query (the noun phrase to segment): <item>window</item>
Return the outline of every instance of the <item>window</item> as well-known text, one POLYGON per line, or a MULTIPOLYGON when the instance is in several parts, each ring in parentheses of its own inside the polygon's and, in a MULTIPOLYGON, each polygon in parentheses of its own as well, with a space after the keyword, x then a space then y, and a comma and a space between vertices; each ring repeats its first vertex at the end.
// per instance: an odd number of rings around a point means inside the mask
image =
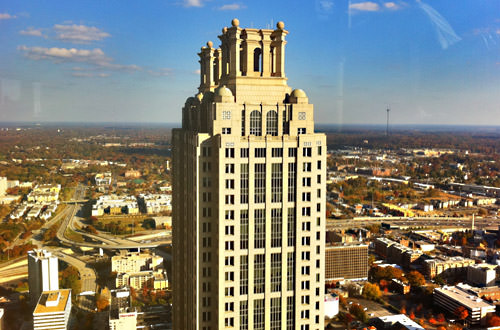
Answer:
POLYGON ((265 291, 265 254, 256 254, 254 257, 254 293, 264 293, 265 291))
POLYGON ((295 239, 296 223, 295 208, 288 208, 287 225, 287 237, 288 245, 289 247, 294 246, 295 246, 295 239))
POLYGON ((270 329, 273 330, 281 330, 281 299, 282 298, 279 297, 275 298, 271 298, 270 302, 271 306, 270 319, 270 329))
POLYGON ((241 125, 242 123, 241 130, 241 135, 244 136, 245 136, 245 110, 242 110, 241 115, 241 125))
POLYGON ((303 156, 306 157, 311 157, 312 155, 312 148, 308 147, 307 148, 303 148, 303 156))
POLYGON ((292 291, 294 290, 295 280, 294 271, 295 273, 295 260, 294 253, 292 252, 288 252, 287 255, 287 289, 288 291, 292 291))
POLYGON ((282 163, 273 163, 271 167, 272 171, 271 176, 271 201, 274 202, 282 202, 282 193, 283 195, 282 186, 283 182, 282 177, 282 163))
POLYGON ((249 225, 248 210, 241 210, 240 213, 240 249, 248 249, 248 232, 249 228, 248 227, 249 225))
POLYGON ((272 157, 283 157, 283 148, 272 148, 272 157))
MULTIPOLYGON (((234 318, 230 317, 231 318, 225 318, 225 327, 233 327, 234 325, 234 318)), ((234 303, 226 303, 226 305, 231 304, 233 309, 229 310, 226 311, 234 311, 234 303)))
POLYGON ((256 148, 255 151, 255 157, 258 158, 265 158, 266 156, 266 148, 256 148))
POLYGON ((255 110, 250 113, 250 135, 261 136, 262 134, 262 116, 260 111, 256 110, 255 110))
POLYGON ((297 148, 288 148, 288 157, 296 157, 297 153, 297 148))
POLYGON ((266 134, 274 136, 278 136, 278 119, 277 112, 275 111, 269 111, 266 116, 266 134))
POLYGON ((320 198, 321 196, 321 189, 317 189, 317 197, 320 198))
POLYGON ((227 135, 231 134, 231 128, 224 127, 223 129, 222 127, 222 134, 227 135))
POLYGON ((225 151, 225 157, 228 158, 235 158, 235 149, 233 148, 226 148, 225 151))
POLYGON ((211 178, 209 177, 203 177, 203 187, 211 187, 211 178))
POLYGON ((322 155, 322 148, 323 147, 319 146, 317 148, 317 153, 318 155, 322 155))
POLYGON ((239 312, 240 318, 240 330, 248 330, 248 302, 246 301, 240 301, 240 314, 239 312))
POLYGON ((230 251, 234 251, 234 241, 225 241, 225 250, 230 251))
MULTIPOLYGON (((304 319, 309 319, 309 310, 302 310, 301 313, 301 318, 304 319)), ((307 330, 309 329, 307 326, 307 328, 303 326, 301 326, 301 330, 307 330)))
POLYGON ((209 147, 202 147, 202 156, 205 157, 210 157, 211 155, 211 148, 209 147))
POLYGON ((225 296, 230 297, 234 296, 234 287, 226 287, 225 290, 225 296))
POLYGON ((241 149, 240 150, 240 154, 241 158, 248 158, 249 156, 249 148, 243 148, 241 149))
POLYGON ((244 255, 240 256, 240 295, 244 295, 248 294, 248 255, 244 255))
POLYGON ((317 163, 317 167, 318 171, 320 168, 321 170, 322 164, 321 160, 318 160, 317 163))
POLYGON ((297 129, 297 133, 298 135, 305 134, 306 134, 306 128, 299 128, 297 129))
POLYGON ((296 164, 294 163, 289 163, 288 166, 288 202, 295 202, 296 188, 296 183, 295 185, 296 179, 296 164))
POLYGON ((226 256, 225 259, 225 265, 228 266, 234 266, 234 257, 232 256, 226 256))
POLYGON ((321 204, 319 203, 317 203, 317 212, 321 212, 321 204))
POLYGON ((235 168, 234 164, 226 164, 225 167, 225 173, 228 174, 234 174, 235 172, 235 168))
POLYGON ((310 260, 310 252, 306 251, 303 251, 301 254, 301 260, 310 260))
POLYGON ((264 299, 256 299, 254 302, 254 330, 264 330, 265 328, 265 306, 264 299))
POLYGON ((309 207, 302 207, 302 216, 310 216, 311 214, 311 208, 309 207))
POLYGON ((234 235, 234 226, 225 226, 225 235, 234 235))
POLYGON ((299 112, 298 115, 298 120, 306 120, 306 112, 299 112))
POLYGON ((254 212, 254 248, 258 249, 259 248, 265 248, 265 239, 266 235, 265 228, 265 209, 255 209, 254 212))
MULTIPOLYGON (((232 281, 230 282, 234 281, 234 272, 225 272, 225 281, 232 281)), ((232 310, 234 310, 233 308, 232 310)))
POLYGON ((310 162, 304 162, 303 165, 303 171, 306 172, 311 172, 312 170, 312 163, 310 162))
POLYGON ((282 239, 282 209, 271 209, 271 247, 281 247, 282 239))
POLYGON ((309 177, 303 177, 303 181, 302 179, 303 183, 302 181, 304 187, 311 187, 311 178, 309 177))
POLYGON ((228 205, 233 205, 235 204, 235 200, 234 195, 225 195, 225 204, 228 205))
MULTIPOLYGON (((310 302, 310 297, 308 295, 305 295, 301 296, 301 304, 306 304, 307 306, 310 302)), ((304 268, 303 266, 302 268, 304 268)))
POLYGON ((311 229, 311 222, 307 221, 306 221, 302 223, 302 230, 305 231, 310 231, 311 229))
POLYGON ((211 193, 209 192, 203 192, 202 195, 202 201, 205 202, 210 202, 211 200, 211 193))
POLYGON ((289 296, 288 298, 287 296, 286 322, 286 329, 289 330, 295 330, 295 303, 294 296, 289 296))
POLYGON ((234 220, 234 210, 226 210, 225 213, 225 219, 228 220, 234 220))
POLYGON ((310 246, 310 237, 306 236, 304 238, 303 236, 301 240, 302 242, 302 246, 310 246))
POLYGON ((310 288, 310 282, 308 281, 301 281, 301 289, 304 290, 309 290, 310 288))
POLYGON ((226 179, 225 182, 225 188, 228 189, 234 189, 235 184, 234 179, 226 179))
POLYGON ((302 195, 302 201, 309 202, 307 201, 311 201, 311 193, 309 192, 303 192, 302 195))
POLYGON ((211 172, 211 163, 209 162, 203 162, 202 168, 203 166, 203 172, 211 172))
POLYGON ((317 183, 321 183, 321 176, 319 173, 317 176, 317 183))
POLYGON ((255 48, 254 51, 254 72, 260 72, 260 70, 261 56, 262 52, 260 48, 255 48))
POLYGON ((271 256, 271 292, 280 292, 281 290, 281 253, 272 253, 271 256))
POLYGON ((254 202, 257 203, 265 203, 266 181, 266 173, 265 168, 266 164, 255 164, 255 184, 254 182, 255 187, 254 202))
POLYGON ((229 111, 222 111, 222 119, 225 120, 230 120, 231 118, 231 112, 229 111))
POLYGON ((204 208, 203 207, 202 212, 203 217, 211 217, 211 208, 204 208))
POLYGON ((240 165, 240 203, 244 204, 248 204, 249 194, 249 165, 244 163, 240 165))

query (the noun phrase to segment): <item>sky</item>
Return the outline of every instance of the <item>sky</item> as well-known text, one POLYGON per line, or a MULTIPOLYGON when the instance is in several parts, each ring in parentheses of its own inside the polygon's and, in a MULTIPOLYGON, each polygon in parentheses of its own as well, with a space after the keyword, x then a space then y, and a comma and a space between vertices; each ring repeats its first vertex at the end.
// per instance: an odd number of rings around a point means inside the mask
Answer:
POLYGON ((389 106, 391 124, 500 125, 500 0, 290 0, 286 1, 180 0, 118 0, 96 1, 20 0, 0 2, 0 122, 22 121, 51 122, 175 123, 181 121, 181 110, 186 98, 196 94, 199 83, 199 66, 197 54, 209 39, 218 47, 222 28, 230 25, 233 18, 239 18, 240 27, 274 28, 278 21, 283 21, 288 30, 285 69, 290 87, 304 89, 315 108, 315 122, 338 124, 384 124, 389 106))

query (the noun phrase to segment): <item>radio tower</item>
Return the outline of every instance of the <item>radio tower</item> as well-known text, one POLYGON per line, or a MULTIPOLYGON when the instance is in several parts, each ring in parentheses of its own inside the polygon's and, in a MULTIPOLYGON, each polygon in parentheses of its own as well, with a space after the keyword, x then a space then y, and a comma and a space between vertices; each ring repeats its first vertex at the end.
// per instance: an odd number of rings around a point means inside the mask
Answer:
POLYGON ((386 132, 386 136, 390 135, 389 134, 389 115, 390 109, 388 106, 386 110, 387 112, 387 121, 386 132))

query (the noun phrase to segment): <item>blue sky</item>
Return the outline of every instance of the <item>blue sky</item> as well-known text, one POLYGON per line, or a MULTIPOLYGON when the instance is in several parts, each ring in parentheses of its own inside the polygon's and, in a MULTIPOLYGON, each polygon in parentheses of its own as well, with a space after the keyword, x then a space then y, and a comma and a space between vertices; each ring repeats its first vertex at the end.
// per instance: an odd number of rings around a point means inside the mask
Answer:
POLYGON ((334 0, 244 1, 220 0, 76 1, 20 0, 0 2, 0 121, 141 122, 180 122, 182 106, 186 98, 196 93, 199 84, 197 51, 210 39, 219 46, 217 37, 224 26, 229 26, 233 17, 239 18, 241 27, 270 28, 282 19, 289 33, 286 54, 286 72, 291 87, 304 89, 315 106, 316 122, 339 124, 384 124, 387 104, 391 109, 391 122, 395 124, 441 124, 500 125, 500 0, 383 0, 334 0))

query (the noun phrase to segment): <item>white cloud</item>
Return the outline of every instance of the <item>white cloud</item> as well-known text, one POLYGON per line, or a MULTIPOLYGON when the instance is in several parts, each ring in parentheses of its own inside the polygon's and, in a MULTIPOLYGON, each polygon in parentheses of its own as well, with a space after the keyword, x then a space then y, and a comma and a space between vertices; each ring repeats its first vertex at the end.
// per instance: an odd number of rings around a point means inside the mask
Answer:
POLYGON ((105 78, 110 76, 110 74, 108 73, 99 73, 81 72, 75 72, 71 74, 74 77, 81 77, 79 78, 92 77, 105 78))
POLYGON ((366 2, 353 3, 349 5, 349 9, 353 10, 364 11, 372 11, 372 12, 381 10, 380 9, 380 6, 376 3, 368 1, 366 2))
POLYGON ((184 0, 184 6, 187 7, 201 7, 203 6, 202 1, 203 0, 184 0))
POLYGON ((384 3, 385 8, 392 10, 397 10, 401 8, 401 6, 393 2, 388 2, 384 3))
MULTIPOLYGON (((23 45, 18 47, 18 50, 24 52, 27 57, 33 60, 48 60, 57 63, 65 63, 69 62, 84 63, 95 66, 99 68, 108 70, 125 71, 133 72, 143 70, 140 66, 133 64, 126 65, 122 64, 114 63, 112 58, 108 57, 101 49, 97 48, 91 50, 71 48, 62 48, 28 47, 23 45)), ((82 71, 85 69, 78 67, 74 67, 74 71, 82 71)))
POLYGON ((235 3, 231 4, 227 4, 223 5, 217 9, 221 10, 238 10, 245 9, 246 7, 246 6, 241 4, 235 3))
POLYGON ((201 74, 201 70, 199 69, 195 70, 192 72, 192 73, 196 75, 200 75, 201 74))
POLYGON ((4 20, 17 18, 17 16, 8 14, 9 13, 0 13, 0 20, 4 20))
POLYGON ((32 27, 28 27, 27 29, 19 31, 20 34, 22 35, 33 36, 42 37, 43 35, 42 30, 40 29, 36 29, 32 27))
POLYGON ((496 33, 500 35, 500 29, 498 29, 497 28, 496 33))
POLYGON ((96 27, 83 25, 75 25, 77 24, 68 25, 56 24, 53 28, 57 39, 74 43, 89 43, 93 41, 99 41, 111 36, 109 33, 103 31, 96 27))

